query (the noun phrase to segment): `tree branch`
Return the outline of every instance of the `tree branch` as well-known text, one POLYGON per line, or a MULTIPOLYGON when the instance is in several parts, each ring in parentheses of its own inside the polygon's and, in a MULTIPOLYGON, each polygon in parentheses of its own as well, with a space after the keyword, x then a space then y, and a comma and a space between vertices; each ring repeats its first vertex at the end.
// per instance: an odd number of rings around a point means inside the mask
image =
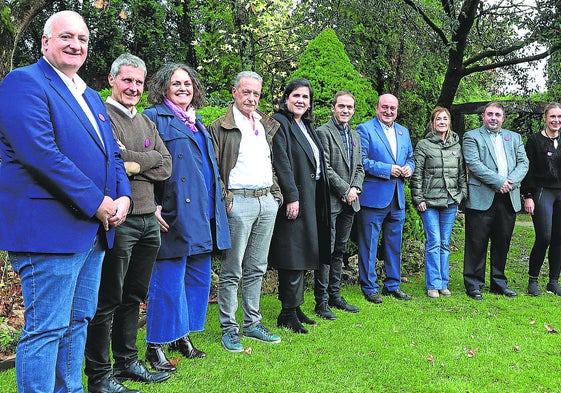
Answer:
POLYGON ((490 70, 507 66, 530 62, 543 59, 547 57, 556 52, 561 51, 561 43, 560 45, 556 45, 545 51, 535 55, 516 58, 515 59, 507 60, 486 65, 476 66, 468 68, 464 68, 463 76, 466 76, 475 73, 490 70))
POLYGON ((421 16, 421 17, 427 24, 439 37, 446 47, 449 43, 449 42, 445 34, 430 18, 420 7, 411 0, 404 0, 405 3, 421 16))

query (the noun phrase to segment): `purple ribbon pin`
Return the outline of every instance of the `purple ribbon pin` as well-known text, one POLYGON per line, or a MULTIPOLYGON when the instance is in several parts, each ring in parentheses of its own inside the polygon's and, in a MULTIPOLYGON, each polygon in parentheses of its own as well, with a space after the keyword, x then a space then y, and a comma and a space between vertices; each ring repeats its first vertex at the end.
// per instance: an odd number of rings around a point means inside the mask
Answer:
POLYGON ((357 145, 357 144, 354 140, 353 142, 353 147, 356 147, 357 145))
POLYGON ((98 116, 99 119, 104 122, 106 121, 106 119, 103 114, 99 113, 98 116))
POLYGON ((550 157, 554 154, 550 151, 548 151, 547 154, 548 157, 550 157))
POLYGON ((455 156, 457 155, 457 152, 456 151, 452 151, 452 155, 455 156))
POLYGON ((511 137, 510 139, 510 136, 505 136, 504 140, 506 141, 510 141, 511 137))
POLYGON ((147 139, 145 141, 145 147, 149 147, 150 145, 150 141, 151 140, 147 139))
POLYGON ((402 131, 398 131, 399 136, 400 135, 403 135, 403 132, 402 131))

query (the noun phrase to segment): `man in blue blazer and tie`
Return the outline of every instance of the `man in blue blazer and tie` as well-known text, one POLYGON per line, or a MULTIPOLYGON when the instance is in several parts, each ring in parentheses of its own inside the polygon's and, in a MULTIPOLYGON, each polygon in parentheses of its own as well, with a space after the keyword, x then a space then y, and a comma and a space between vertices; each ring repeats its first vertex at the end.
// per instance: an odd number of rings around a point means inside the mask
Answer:
POLYGON ((414 169, 413 150, 408 129, 395 122, 398 110, 398 99, 389 93, 380 96, 377 105, 375 118, 359 125, 356 130, 361 137, 363 166, 365 173, 362 192, 360 199, 361 209, 358 216, 359 266, 359 280, 366 300, 373 303, 382 303, 377 281, 376 264, 379 237, 381 230, 383 234, 385 278, 382 294, 392 296, 400 300, 410 300, 411 297, 400 289, 401 277, 401 248, 403 227, 405 220, 405 200, 404 181, 412 175, 414 169))
POLYGON ((505 118, 503 105, 497 102, 487 104, 482 115, 483 126, 466 133, 463 138, 463 151, 468 173, 468 198, 466 202, 465 223, 464 282, 467 295, 476 300, 482 300, 481 290, 485 282, 486 260, 488 245, 491 241, 490 254, 491 273, 490 284, 490 292, 516 298, 517 294, 507 286, 507 279, 504 272, 517 211, 521 210, 520 185, 528 170, 529 163, 521 136, 514 132, 501 128, 505 118))
POLYGON ((16 375, 19 392, 82 392, 82 366, 88 321, 95 315, 102 262, 105 250, 112 246, 115 227, 125 221, 130 205, 130 188, 104 105, 98 94, 87 86, 76 73, 86 60, 89 31, 80 15, 70 10, 52 15, 46 22, 41 40, 43 57, 35 64, 15 70, 7 75, 0 86, 0 215, 3 221, 0 227, 0 249, 7 250, 14 270, 20 276, 25 307, 25 323, 16 356, 16 375))

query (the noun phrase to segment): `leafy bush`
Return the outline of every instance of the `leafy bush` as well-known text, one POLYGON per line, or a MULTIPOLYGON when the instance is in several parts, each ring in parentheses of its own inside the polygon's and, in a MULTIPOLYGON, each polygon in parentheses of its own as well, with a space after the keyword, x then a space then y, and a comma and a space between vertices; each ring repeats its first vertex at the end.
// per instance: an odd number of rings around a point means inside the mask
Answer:
POLYGON ((352 120, 352 124, 358 124, 370 119, 375 115, 375 107, 378 96, 368 79, 362 76, 354 67, 345 51, 342 43, 338 38, 334 30, 326 29, 310 42, 299 59, 299 66, 291 78, 307 78, 311 83, 314 89, 314 99, 315 105, 314 112, 316 116, 316 124, 320 125, 328 121, 331 114, 331 104, 334 94, 340 90, 350 90, 356 98, 356 111, 352 120))

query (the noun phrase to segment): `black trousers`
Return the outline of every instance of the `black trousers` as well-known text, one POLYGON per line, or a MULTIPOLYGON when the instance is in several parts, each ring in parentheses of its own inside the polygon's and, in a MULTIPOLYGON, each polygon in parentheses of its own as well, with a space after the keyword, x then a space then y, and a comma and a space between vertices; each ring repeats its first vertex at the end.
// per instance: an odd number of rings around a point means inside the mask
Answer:
POLYGON ((504 272, 511 239, 515 223, 516 215, 511 203, 509 194, 496 194, 490 209, 483 211, 470 209, 466 209, 465 216, 465 236, 464 267, 463 274, 466 291, 479 290, 484 286, 485 280, 487 250, 490 242, 490 262, 491 268, 490 291, 500 291, 507 286, 507 279, 504 272))
POLYGON ((112 371, 110 352, 111 346, 116 369, 125 368, 139 357, 136 344, 139 310, 139 306, 146 298, 153 267, 160 245, 160 229, 154 214, 129 215, 124 223, 116 228, 114 247, 106 253, 103 263, 97 310, 93 319, 89 324, 85 353, 86 363, 85 372, 91 382, 96 383, 112 371))
POLYGON ((279 294, 278 296, 283 309, 297 308, 304 303, 305 270, 292 270, 278 269, 279 294))
POLYGON ((535 233, 535 241, 530 254, 529 269, 529 275, 535 277, 539 276, 540 270, 543 264, 546 252, 548 249, 549 273, 549 279, 552 281, 558 281, 560 276, 561 268, 561 189, 539 188, 533 197, 535 205, 534 215, 532 217, 535 233))

